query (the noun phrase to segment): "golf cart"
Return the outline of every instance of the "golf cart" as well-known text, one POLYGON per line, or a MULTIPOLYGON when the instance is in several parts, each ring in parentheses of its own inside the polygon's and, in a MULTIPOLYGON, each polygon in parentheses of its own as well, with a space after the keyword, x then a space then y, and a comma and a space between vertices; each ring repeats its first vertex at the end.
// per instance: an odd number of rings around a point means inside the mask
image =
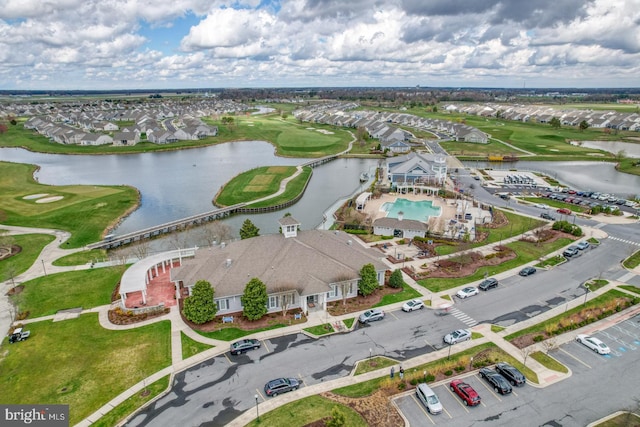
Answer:
POLYGON ((22 328, 18 328, 14 330, 14 331, 9 337, 9 343, 13 343, 26 340, 30 335, 30 331, 25 331, 24 332, 22 328))

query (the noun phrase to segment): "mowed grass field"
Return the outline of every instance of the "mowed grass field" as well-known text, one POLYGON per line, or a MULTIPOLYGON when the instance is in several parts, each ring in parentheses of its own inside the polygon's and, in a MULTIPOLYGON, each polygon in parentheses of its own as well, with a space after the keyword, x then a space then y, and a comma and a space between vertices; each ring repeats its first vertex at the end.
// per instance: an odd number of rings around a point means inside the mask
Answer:
POLYGON ((10 225, 59 229, 71 232, 72 236, 68 241, 68 248, 79 247, 91 242, 99 240, 105 229, 129 210, 135 208, 139 197, 136 189, 124 186, 57 186, 45 185, 35 182, 33 178, 35 166, 23 164, 0 162, 0 222, 10 225), (49 198, 60 198, 48 203, 40 203, 36 201, 49 198), (27 198, 35 195, 47 195, 37 198, 27 198))
MULTIPOLYGON (((296 167, 292 166, 267 166, 253 169, 238 175, 227 183, 215 198, 214 203, 219 206, 228 206, 240 203, 245 203, 265 197, 276 193, 279 189, 281 181, 293 175, 296 171, 296 167)), ((298 177, 288 183, 285 193, 279 197, 265 201, 260 203, 260 206, 270 206, 295 197, 304 187, 311 173, 311 168, 304 168, 303 173, 298 177)))
POLYGON ((6 339, 0 347, 1 361, 0 390, 0 402, 4 404, 70 404, 70 425, 76 424, 118 395, 141 380, 170 365, 171 361, 170 340, 170 321, 163 321, 131 330, 113 331, 103 329, 98 323, 98 314, 83 314, 79 318, 57 322, 38 322, 27 325, 32 334, 29 339, 18 344, 9 344, 6 339))

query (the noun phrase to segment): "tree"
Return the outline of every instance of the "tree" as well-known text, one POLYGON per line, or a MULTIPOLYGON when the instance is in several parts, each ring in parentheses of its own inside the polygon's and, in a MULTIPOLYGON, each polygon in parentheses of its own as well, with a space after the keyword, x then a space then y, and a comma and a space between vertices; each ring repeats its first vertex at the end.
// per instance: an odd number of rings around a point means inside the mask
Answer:
POLYGON ((213 320, 217 312, 217 306, 214 301, 214 291, 211 284, 205 280, 198 280, 195 284, 192 289, 191 295, 184 300, 183 313, 188 320, 196 324, 202 324, 213 320))
POLYGON ((372 294, 378 287, 377 276, 374 265, 370 263, 365 265, 364 265, 360 271, 359 289, 362 295, 366 296, 372 294))
POLYGON ((326 422, 326 427, 343 427, 346 423, 345 415, 338 406, 333 406, 331 413, 331 417, 326 422))
POLYGON ((400 269, 395 269, 392 273, 389 279, 389 286, 393 288, 399 288, 403 287, 404 283, 403 277, 400 269))
POLYGON ((221 221, 217 220, 200 227, 200 231, 203 237, 206 241, 209 246, 213 246, 217 243, 229 240, 232 236, 231 232, 231 228, 226 224, 221 221))
POLYGON ((259 232, 260 230, 248 219, 246 219, 243 223, 243 224, 239 232, 240 234, 241 239, 246 239, 259 236, 259 232))
POLYGON ((549 122, 549 123, 554 129, 558 129, 561 127, 561 123, 559 118, 555 117, 553 117, 549 122))
POLYGON ((244 293, 241 299, 243 307, 243 313, 246 318, 250 320, 257 320, 263 317, 267 312, 267 306, 268 298, 266 286, 259 278, 252 278, 245 287, 244 293))
POLYGON ((586 120, 582 120, 579 124, 579 129, 582 131, 587 130, 585 129, 589 128, 589 124, 586 120))

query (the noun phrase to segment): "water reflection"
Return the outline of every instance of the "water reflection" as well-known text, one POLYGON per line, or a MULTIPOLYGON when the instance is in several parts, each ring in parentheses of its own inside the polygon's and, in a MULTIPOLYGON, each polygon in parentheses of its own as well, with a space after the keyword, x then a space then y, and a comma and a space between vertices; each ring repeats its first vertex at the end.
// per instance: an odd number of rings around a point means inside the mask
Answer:
POLYGON ((640 158, 640 143, 632 143, 617 141, 571 141, 571 144, 588 148, 604 150, 605 151, 616 154, 617 154, 623 151, 626 157, 636 158, 640 158))

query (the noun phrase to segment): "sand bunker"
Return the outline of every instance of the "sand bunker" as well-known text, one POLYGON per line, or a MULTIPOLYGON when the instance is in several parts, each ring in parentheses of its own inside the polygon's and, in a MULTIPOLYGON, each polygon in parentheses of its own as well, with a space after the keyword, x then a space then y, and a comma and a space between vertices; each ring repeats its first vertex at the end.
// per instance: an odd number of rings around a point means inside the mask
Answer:
POLYGON ((317 131, 326 135, 331 135, 335 133, 333 132, 322 129, 316 129, 317 131))
POLYGON ((42 198, 38 200, 36 200, 36 203, 49 203, 53 202, 58 201, 64 198, 64 196, 54 196, 50 197, 42 198))
POLYGON ((24 196, 23 199, 28 200, 34 199, 38 199, 43 197, 48 196, 48 193, 39 193, 41 194, 36 194, 24 196))

